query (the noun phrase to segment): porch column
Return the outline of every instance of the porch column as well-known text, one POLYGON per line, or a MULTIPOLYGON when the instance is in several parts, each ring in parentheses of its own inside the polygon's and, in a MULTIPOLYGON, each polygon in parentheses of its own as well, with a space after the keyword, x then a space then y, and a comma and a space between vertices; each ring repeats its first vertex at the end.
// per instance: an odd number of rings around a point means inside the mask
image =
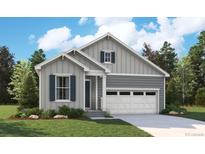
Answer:
POLYGON ((105 111, 106 111, 106 77, 107 76, 103 75, 102 80, 102 110, 105 111))
POLYGON ((95 80, 96 78, 96 110, 98 110, 98 76, 96 76, 95 80))

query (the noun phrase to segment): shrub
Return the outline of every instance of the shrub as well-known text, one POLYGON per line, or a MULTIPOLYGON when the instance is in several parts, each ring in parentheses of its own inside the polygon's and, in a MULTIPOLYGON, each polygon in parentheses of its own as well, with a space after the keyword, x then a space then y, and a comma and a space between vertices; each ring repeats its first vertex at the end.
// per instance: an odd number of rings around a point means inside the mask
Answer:
POLYGON ((52 118, 56 115, 56 111, 54 110, 46 110, 48 111, 43 111, 41 114, 41 118, 48 119, 48 118, 52 118))
POLYGON ((28 116, 23 112, 20 111, 18 112, 14 115, 14 117, 19 118, 24 118, 28 116))
POLYGON ((71 118, 79 118, 83 116, 84 112, 82 109, 78 109, 70 108, 68 106, 62 105, 64 106, 59 107, 59 109, 58 113, 62 115, 66 115, 71 118))
POLYGON ((83 116, 84 112, 82 109, 77 109, 71 108, 69 114, 68 112, 68 117, 73 118, 79 118, 83 116))
POLYGON ((201 88, 200 87, 197 91, 195 98, 195 102, 197 105, 201 105, 205 106, 205 87, 201 88))
POLYGON ((178 105, 174 104, 169 104, 171 105, 167 105, 166 108, 161 111, 162 114, 167 114, 171 111, 174 111, 179 113, 182 112, 186 113, 188 111, 184 108, 182 108, 178 105))
POLYGON ((62 106, 60 106, 58 112, 59 114, 64 115, 68 115, 70 111, 70 108, 68 106, 64 105, 62 106))
POLYGON ((30 109, 25 109, 21 111, 23 112, 28 116, 32 115, 36 115, 40 116, 42 112, 43 111, 38 108, 32 108, 30 109))

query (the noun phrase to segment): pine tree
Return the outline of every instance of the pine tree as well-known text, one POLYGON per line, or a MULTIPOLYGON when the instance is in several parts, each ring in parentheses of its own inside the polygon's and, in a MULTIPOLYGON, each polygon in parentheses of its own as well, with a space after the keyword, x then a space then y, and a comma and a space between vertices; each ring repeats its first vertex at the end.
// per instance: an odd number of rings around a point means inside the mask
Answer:
POLYGON ((29 71, 24 77, 23 79, 23 83, 22 94, 20 101, 19 99, 20 105, 20 107, 23 108, 29 108, 38 107, 38 94, 36 84, 36 82, 34 78, 33 72, 29 71))
POLYGON ((35 70, 35 66, 40 63, 44 61, 45 61, 45 55, 43 50, 41 49, 37 50, 36 50, 29 60, 31 63, 31 70, 34 74, 34 75, 36 82, 37 88, 39 84, 37 83, 39 83, 39 79, 38 75, 35 70))
POLYGON ((0 103, 5 104, 15 102, 13 101, 12 101, 11 97, 12 97, 8 92, 7 90, 8 86, 8 85, 11 80, 10 78, 12 73, 14 62, 14 55, 10 53, 9 49, 5 46, 1 47, 0 48, 0 103))
POLYGON ((142 55, 155 64, 158 65, 158 51, 153 51, 150 45, 146 43, 144 43, 144 45, 142 46, 144 46, 143 50, 142 55))

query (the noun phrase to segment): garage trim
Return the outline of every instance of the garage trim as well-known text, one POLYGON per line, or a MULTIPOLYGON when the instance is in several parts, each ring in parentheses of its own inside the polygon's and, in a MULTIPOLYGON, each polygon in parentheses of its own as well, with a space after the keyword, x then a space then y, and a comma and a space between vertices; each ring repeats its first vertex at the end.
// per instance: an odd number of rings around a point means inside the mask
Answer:
POLYGON ((161 89, 157 88, 126 88, 114 87, 110 87, 108 88, 107 86, 106 91, 109 90, 113 90, 117 91, 121 90, 134 91, 134 90, 138 91, 136 90, 141 91, 157 91, 157 107, 158 105, 157 109, 157 113, 159 113, 159 90, 161 89))

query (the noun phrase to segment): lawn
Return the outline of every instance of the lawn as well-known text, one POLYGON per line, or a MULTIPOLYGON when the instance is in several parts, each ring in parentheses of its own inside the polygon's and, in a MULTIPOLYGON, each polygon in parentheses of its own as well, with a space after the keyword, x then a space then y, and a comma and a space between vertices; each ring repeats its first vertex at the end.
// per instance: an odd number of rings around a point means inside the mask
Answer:
POLYGON ((198 120, 205 121, 205 107, 195 106, 184 106, 182 107, 187 109, 187 113, 183 114, 185 115, 181 115, 179 116, 184 117, 198 120))
POLYGON ((77 119, 54 120, 8 120, 7 118, 11 115, 16 112, 16 106, 0 106, 0 136, 54 136, 61 136, 84 137, 82 136, 89 137, 93 136, 96 137, 113 137, 111 136, 118 137, 142 137, 147 136, 145 137, 152 136, 147 133, 121 120, 117 119, 96 120, 84 119, 81 120, 77 119))

